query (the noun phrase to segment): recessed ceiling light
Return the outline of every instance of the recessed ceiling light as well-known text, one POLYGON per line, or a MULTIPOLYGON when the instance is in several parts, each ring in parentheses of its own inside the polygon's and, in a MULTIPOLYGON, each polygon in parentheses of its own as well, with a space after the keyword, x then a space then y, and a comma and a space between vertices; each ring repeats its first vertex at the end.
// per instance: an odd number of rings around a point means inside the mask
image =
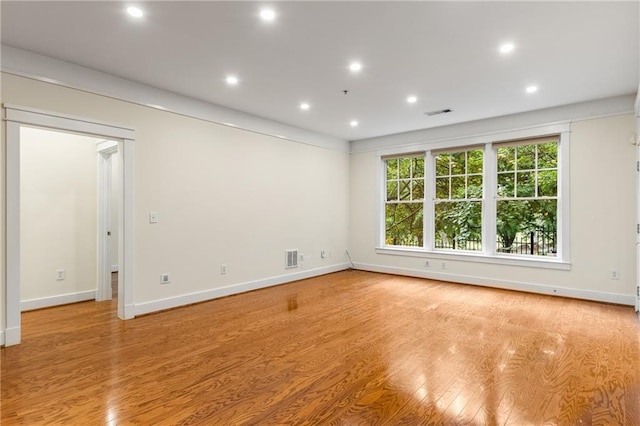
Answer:
POLYGON ((513 51, 515 47, 513 43, 506 43, 502 45, 501 45, 499 49, 499 51, 503 54, 509 53, 513 51))
POLYGON ((353 62, 349 65, 349 69, 353 72, 357 72, 361 70, 363 65, 358 62, 353 62))
POLYGON ((307 103, 301 103, 299 107, 300 107, 300 109, 304 110, 308 110, 310 107, 311 106, 307 103))
POLYGON ((538 87, 534 85, 530 85, 532 86, 525 87, 527 88, 525 89, 527 93, 533 93, 537 91, 538 89, 538 87))
POLYGON ((358 125, 359 124, 357 120, 353 120, 350 122, 350 126, 353 127, 357 127, 358 125))
POLYGON ((134 17, 138 18, 142 17, 144 13, 143 12, 140 8, 132 6, 130 7, 128 7, 127 10, 128 14, 134 17))
POLYGON ((276 15, 274 11, 270 9, 262 9, 260 13, 260 17, 265 21, 272 21, 274 20, 276 15))
POLYGON ((231 85, 235 85, 238 84, 239 81, 237 77, 232 75, 230 75, 226 77, 226 80, 227 84, 231 85))
POLYGON ((407 97, 407 102, 410 103, 416 103, 417 101, 417 97, 412 95, 412 96, 407 97))

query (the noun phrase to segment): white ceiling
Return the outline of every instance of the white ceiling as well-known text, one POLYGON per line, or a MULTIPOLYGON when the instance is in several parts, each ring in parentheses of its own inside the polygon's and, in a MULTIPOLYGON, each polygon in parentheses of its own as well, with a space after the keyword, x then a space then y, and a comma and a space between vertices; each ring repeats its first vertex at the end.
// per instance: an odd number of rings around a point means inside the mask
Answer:
POLYGON ((170 1, 136 2, 146 12, 142 19, 131 18, 124 9, 131 3, 115 1, 36 1, 1 1, 2 44, 42 54, 191 97, 346 140, 354 140, 462 122, 637 92, 639 81, 639 2, 381 2, 203 2, 170 1), (275 21, 267 23, 259 18, 260 9, 269 5, 277 14, 275 21), (515 43, 515 49, 510 55, 500 55, 498 47, 508 41, 515 43), (231 88, 223 81, 228 73, 237 74, 241 83, 231 88), (364 68, 356 75, 347 68, 352 60, 359 60, 364 68), (451 114, 429 117, 423 112, 451 108, 451 114), (535 94, 526 94, 524 88, 534 83, 540 88, 535 94), (298 109, 302 100, 312 105, 308 112, 298 109), (406 103, 408 94, 419 97, 415 104, 406 103), (355 129, 348 125, 353 118, 361 123, 355 129))

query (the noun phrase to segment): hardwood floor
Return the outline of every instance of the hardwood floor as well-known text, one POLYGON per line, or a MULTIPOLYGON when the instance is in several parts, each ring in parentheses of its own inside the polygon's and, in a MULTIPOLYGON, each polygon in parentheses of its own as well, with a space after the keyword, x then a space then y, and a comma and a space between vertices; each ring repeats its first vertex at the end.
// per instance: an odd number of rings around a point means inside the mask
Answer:
POLYGON ((117 298, 118 294, 118 272, 112 272, 111 275, 111 280, 112 296, 113 298, 117 298))
POLYGON ((356 271, 347 271, 123 321, 116 319, 114 302, 88 302, 23 313, 23 344, 2 349, 2 424, 127 425, 175 424, 266 425, 276 424, 493 425, 640 425, 640 327, 632 308, 612 305, 356 271))

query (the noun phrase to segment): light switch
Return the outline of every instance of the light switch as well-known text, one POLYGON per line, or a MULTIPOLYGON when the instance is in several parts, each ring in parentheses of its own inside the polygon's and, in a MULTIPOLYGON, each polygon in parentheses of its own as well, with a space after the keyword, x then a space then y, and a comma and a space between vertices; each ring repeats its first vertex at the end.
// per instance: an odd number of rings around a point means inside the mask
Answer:
POLYGON ((158 223, 159 219, 159 214, 156 212, 150 212, 149 215, 149 223, 153 224, 158 223))

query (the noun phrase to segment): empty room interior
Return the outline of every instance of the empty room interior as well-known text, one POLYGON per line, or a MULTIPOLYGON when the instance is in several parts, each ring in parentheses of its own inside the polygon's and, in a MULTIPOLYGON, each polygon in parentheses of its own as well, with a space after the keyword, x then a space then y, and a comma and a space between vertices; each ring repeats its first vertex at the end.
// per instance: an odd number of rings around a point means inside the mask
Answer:
POLYGON ((640 425, 640 4, 636 1, 507 2, 421 1, 1 1, 0 264, 1 424, 11 425, 239 424, 387 425, 640 425))

